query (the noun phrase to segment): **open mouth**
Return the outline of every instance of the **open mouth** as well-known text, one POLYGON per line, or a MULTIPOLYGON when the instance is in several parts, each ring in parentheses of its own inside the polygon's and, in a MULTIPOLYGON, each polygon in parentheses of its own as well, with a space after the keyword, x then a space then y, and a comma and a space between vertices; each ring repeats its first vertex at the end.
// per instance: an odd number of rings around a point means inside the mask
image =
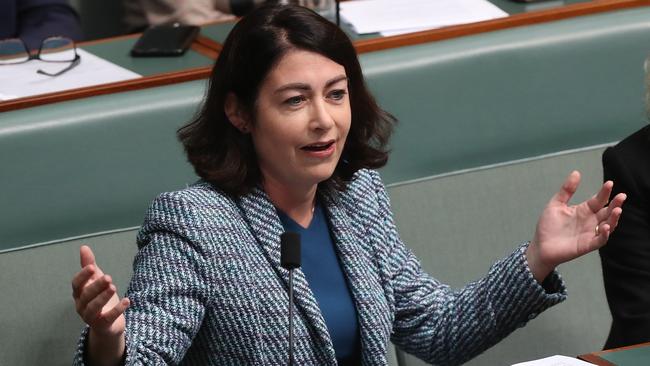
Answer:
POLYGON ((334 144, 334 140, 322 143, 321 142, 313 144, 307 145, 301 148, 302 150, 311 151, 323 151, 327 150, 334 144))

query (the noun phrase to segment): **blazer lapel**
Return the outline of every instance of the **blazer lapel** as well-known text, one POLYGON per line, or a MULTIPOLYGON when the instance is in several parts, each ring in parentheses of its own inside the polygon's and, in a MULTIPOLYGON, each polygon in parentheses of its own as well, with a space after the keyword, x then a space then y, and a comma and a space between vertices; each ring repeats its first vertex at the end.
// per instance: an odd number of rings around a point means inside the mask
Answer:
MULTIPOLYGON (((240 208, 265 256, 274 271, 283 282, 287 293, 287 302, 288 299, 289 271, 281 267, 280 260, 280 236, 284 230, 275 208, 264 191, 257 187, 254 191, 242 197, 239 203, 240 208)), ((308 328, 318 343, 318 353, 329 364, 336 364, 334 348, 323 317, 316 300, 301 269, 296 269, 294 273, 294 301, 297 312, 306 322, 308 328)))
POLYGON ((364 239, 355 234, 353 228, 349 225, 352 221, 340 199, 332 192, 324 191, 322 195, 329 214, 330 229, 335 239, 337 249, 343 269, 347 277, 357 309, 359 320, 362 354, 362 361, 364 365, 385 364, 386 347, 392 322, 389 318, 389 311, 379 306, 386 301, 380 297, 384 295, 371 280, 371 274, 375 273, 376 269, 370 266, 374 259, 368 257, 368 253, 361 248, 364 239))

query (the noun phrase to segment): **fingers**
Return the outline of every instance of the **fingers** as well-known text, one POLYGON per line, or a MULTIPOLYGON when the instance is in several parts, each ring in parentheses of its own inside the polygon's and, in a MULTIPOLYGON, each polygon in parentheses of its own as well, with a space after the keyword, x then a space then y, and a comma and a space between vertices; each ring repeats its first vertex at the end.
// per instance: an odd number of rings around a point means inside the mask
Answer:
POLYGON ((95 258, 93 253, 89 246, 83 245, 80 249, 80 264, 82 268, 88 265, 95 264, 95 258))
POLYGON ((125 310, 129 307, 130 303, 129 299, 125 297, 114 307, 104 314, 102 314, 102 317, 105 322, 109 324, 114 322, 119 316, 123 314, 125 310))
POLYGON ((579 185, 580 181, 580 172, 573 170, 569 175, 564 182, 562 186, 558 192, 554 196, 551 200, 559 203, 566 204, 568 203, 576 191, 579 185))
POLYGON ((619 193, 610 201, 608 206, 599 210, 596 215, 598 222, 607 221, 610 216, 615 208, 621 208, 627 197, 625 193, 619 193))
POLYGON ((597 212, 607 204, 613 188, 613 181, 606 181, 601 187, 598 193, 588 200, 587 199, 587 204, 590 210, 595 213, 597 212))
POLYGON ((88 265, 80 271, 76 273, 72 280, 73 298, 78 299, 80 295, 81 291, 91 277, 95 272, 95 267, 92 265, 88 265))
POLYGON ((605 245, 611 232, 611 228, 609 224, 605 223, 601 225, 599 225, 598 231, 598 235, 594 237, 594 238, 590 244, 591 246, 591 250, 595 250, 605 245))
POLYGON ((116 287, 111 284, 89 302, 86 307, 82 309, 82 318, 88 322, 88 323, 92 323, 101 316, 101 312, 104 306, 109 302, 112 297, 116 292, 116 287))
POLYGON ((93 282, 87 285, 81 290, 80 295, 76 303, 78 312, 83 316, 83 314, 89 303, 97 297, 112 284, 112 280, 109 275, 105 275, 93 282))

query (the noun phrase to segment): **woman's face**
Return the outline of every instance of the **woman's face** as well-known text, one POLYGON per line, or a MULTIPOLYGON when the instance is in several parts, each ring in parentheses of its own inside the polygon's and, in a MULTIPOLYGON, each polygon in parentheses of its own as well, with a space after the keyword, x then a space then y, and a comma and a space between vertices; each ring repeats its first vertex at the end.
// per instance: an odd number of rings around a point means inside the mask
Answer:
POLYGON ((299 50, 293 50, 283 56, 275 68, 271 70, 261 85, 256 106, 256 120, 250 128, 261 171, 266 184, 274 184, 291 189, 310 189, 332 175, 342 153, 351 122, 351 115, 346 74, 343 66, 317 53, 299 50))

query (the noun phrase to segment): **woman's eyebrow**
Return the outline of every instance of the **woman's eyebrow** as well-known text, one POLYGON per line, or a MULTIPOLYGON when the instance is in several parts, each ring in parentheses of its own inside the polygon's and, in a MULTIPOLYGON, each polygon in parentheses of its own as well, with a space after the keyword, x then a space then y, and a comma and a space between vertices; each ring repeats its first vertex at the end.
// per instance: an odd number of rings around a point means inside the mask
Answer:
POLYGON ((310 85, 303 83, 289 83, 291 84, 287 84, 280 87, 274 91, 274 94, 278 94, 288 90, 294 90, 294 89, 307 91, 311 90, 311 89, 310 85))
POLYGON ((346 75, 340 75, 331 79, 325 84, 325 88, 328 88, 337 83, 343 80, 347 80, 348 79, 346 75))
MULTIPOLYGON (((290 83, 280 87, 274 91, 274 94, 278 94, 288 90, 295 90, 308 91, 312 89, 310 85, 305 83, 290 83)), ((347 75, 340 75, 328 80, 325 84, 325 88, 328 88, 337 83, 343 80, 347 80, 347 75)))

